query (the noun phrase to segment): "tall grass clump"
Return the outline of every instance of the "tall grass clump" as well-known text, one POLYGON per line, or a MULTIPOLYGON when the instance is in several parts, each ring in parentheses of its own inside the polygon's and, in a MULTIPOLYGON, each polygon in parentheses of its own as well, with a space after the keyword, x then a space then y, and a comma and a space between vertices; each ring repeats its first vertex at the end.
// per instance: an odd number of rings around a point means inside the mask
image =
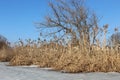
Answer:
POLYGON ((39 67, 47 67, 51 68, 55 70, 66 72, 74 72, 72 73, 81 72, 111 72, 115 71, 116 72, 120 72, 120 51, 117 49, 119 48, 105 47, 103 48, 96 45, 84 46, 86 45, 80 45, 78 42, 77 45, 70 44, 66 45, 67 46, 54 42, 52 42, 48 43, 43 41, 43 43, 41 40, 41 44, 39 41, 35 42, 33 40, 33 43, 26 44, 22 41, 20 41, 20 44, 15 47, 14 48, 14 52, 17 53, 12 59, 10 62, 10 65, 30 65, 34 64, 35 65, 39 65, 39 67))
POLYGON ((3 62, 9 61, 13 58, 14 54, 14 52, 10 46, 5 42, 4 41, 0 41, 0 61, 5 61, 3 62))

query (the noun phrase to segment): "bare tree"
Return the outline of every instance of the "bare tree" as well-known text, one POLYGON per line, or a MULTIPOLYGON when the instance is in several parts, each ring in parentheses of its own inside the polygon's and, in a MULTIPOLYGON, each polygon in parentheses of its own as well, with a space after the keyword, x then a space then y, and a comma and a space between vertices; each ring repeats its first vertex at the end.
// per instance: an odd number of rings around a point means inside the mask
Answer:
POLYGON ((110 38, 112 46, 118 46, 119 45, 120 47, 120 32, 115 32, 117 33, 112 34, 111 38, 110 38))
POLYGON ((4 36, 0 35, 0 49, 4 48, 2 47, 7 47, 7 40, 4 36))
MULTIPOLYGON (((54 35, 54 34, 58 35, 60 33, 58 40, 64 38, 64 37, 68 37, 71 38, 72 41, 75 42, 79 40, 80 43, 82 44, 86 43, 91 44, 89 43, 94 43, 96 42, 96 38, 100 31, 100 29, 98 25, 98 19, 95 14, 90 12, 90 11, 85 5, 85 1, 83 0, 55 0, 55 2, 54 3, 50 2, 49 5, 52 11, 52 14, 51 15, 47 15, 45 18, 45 22, 41 22, 38 24, 40 24, 37 28, 41 30, 43 29, 50 30, 46 32, 49 34, 47 35, 54 35)), ((45 34, 44 32, 43 34, 45 34)))

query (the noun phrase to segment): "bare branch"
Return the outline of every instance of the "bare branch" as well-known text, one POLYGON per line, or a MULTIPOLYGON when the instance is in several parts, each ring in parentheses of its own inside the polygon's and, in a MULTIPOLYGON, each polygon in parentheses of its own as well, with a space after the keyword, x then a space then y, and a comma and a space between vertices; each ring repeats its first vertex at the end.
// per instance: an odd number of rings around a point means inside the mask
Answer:
POLYGON ((53 13, 50 13, 53 15, 49 15, 44 19, 47 21, 40 23, 39 29, 40 28, 57 28, 59 29, 55 31, 51 33, 48 34, 55 34, 59 33, 59 30, 62 31, 66 31, 62 33, 68 35, 65 33, 69 33, 72 39, 73 37, 80 40, 81 40, 82 43, 87 42, 88 40, 89 44, 91 40, 89 39, 93 39, 93 43, 94 42, 96 38, 99 33, 99 30, 94 30, 94 28, 99 29, 98 26, 97 18, 96 16, 91 14, 87 8, 86 8, 84 4, 84 0, 54 0, 57 2, 53 3, 49 3, 49 5, 53 13), (93 36, 89 35, 92 33, 93 33, 93 36))

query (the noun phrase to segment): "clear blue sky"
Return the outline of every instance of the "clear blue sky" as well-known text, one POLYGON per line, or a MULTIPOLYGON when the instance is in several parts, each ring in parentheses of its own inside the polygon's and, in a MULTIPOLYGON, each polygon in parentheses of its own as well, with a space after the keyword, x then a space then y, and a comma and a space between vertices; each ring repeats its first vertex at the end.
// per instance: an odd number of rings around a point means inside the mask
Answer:
MULTIPOLYGON (((44 16, 48 13, 49 13, 48 8, 48 3, 46 3, 50 0, 0 0, 0 34, 6 37, 10 42, 14 42, 16 41, 20 38, 24 39, 28 38, 37 39, 37 38, 39 35, 39 33, 35 27, 34 23, 39 21, 43 21, 44 20, 44 16)), ((87 6, 95 12, 96 12, 99 17, 103 17, 100 22, 100 26, 101 25, 108 23, 110 27, 109 31, 110 33, 110 34, 114 32, 113 27, 118 26, 120 29, 120 8, 120 0, 87 0, 87 6)))

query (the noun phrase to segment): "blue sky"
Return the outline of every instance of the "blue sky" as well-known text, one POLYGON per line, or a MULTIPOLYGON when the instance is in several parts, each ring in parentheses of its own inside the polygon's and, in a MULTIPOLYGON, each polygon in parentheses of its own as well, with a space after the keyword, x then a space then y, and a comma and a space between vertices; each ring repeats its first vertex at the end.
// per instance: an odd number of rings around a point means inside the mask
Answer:
POLYGON ((87 4, 97 15, 98 17, 102 17, 102 20, 101 18, 100 23, 101 27, 103 24, 109 24, 109 32, 112 33, 113 32, 115 27, 116 27, 120 28, 120 8, 119 10, 120 6, 120 3, 119 5, 120 1, 120 0, 86 0, 88 1, 87 4))
MULTIPOLYGON (((38 31, 35 27, 35 22, 40 22, 44 20, 44 16, 48 13, 49 13, 49 9, 48 4, 47 2, 50 0, 0 0, 0 34, 6 37, 10 42, 14 42, 16 41, 20 38, 24 39, 28 38, 37 39, 38 35, 39 37, 39 33, 38 31)), ((119 6, 120 0, 86 0, 87 2, 87 6, 99 16, 97 17, 102 17, 101 21, 100 22, 100 26, 101 26, 107 23, 108 25, 109 23, 109 34, 113 33, 114 26, 115 27, 119 27, 120 29, 120 4, 119 6)))

